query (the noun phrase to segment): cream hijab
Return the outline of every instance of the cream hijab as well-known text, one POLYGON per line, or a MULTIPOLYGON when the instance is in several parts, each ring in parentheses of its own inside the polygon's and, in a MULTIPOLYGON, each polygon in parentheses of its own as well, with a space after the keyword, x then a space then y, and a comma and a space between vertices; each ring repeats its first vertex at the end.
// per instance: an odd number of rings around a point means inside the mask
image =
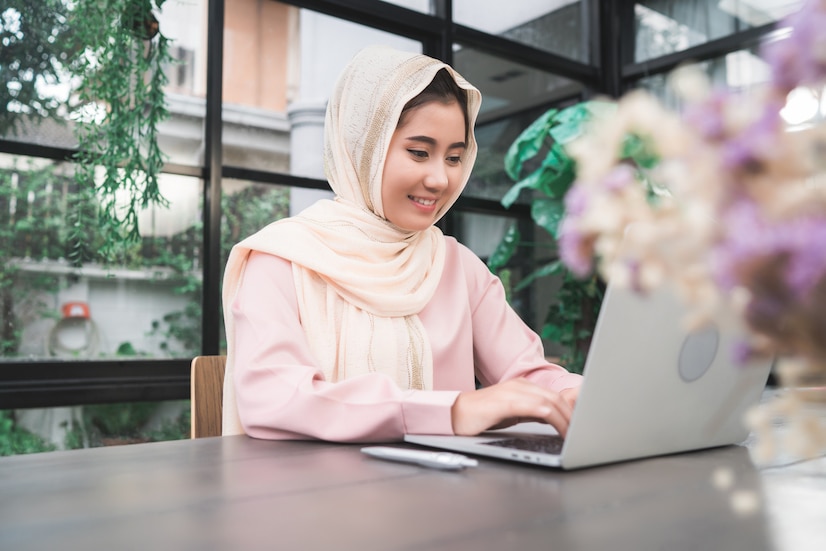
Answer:
POLYGON ((426 56, 378 46, 365 49, 355 56, 339 77, 326 111, 324 150, 325 173, 336 196, 334 200, 321 200, 294 217, 279 220, 237 244, 230 253, 223 282, 223 298, 227 343, 227 362, 224 389, 223 434, 243 433, 238 417, 234 388, 234 327, 230 310, 251 251, 260 251, 291 260, 301 323, 325 380, 333 382, 373 372, 386 373, 404 389, 432 389, 432 355, 428 338, 417 315, 432 297, 441 278, 445 254, 444 236, 436 226, 415 233, 398 228, 384 218, 381 196, 382 175, 388 147, 405 104, 425 89, 440 69, 447 69, 459 86, 467 91, 469 133, 461 184, 437 216, 443 216, 467 183, 478 150, 473 129, 481 102, 480 92, 445 63, 426 56))

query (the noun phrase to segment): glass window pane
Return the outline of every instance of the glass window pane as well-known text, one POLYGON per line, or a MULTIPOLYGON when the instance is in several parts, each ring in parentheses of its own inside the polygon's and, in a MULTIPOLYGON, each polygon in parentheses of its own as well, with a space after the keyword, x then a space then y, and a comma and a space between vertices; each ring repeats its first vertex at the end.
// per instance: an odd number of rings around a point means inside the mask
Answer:
POLYGON ((24 454, 58 450, 86 448, 148 442, 186 439, 190 437, 190 400, 176 400, 174 401, 122 403, 111 404, 8 410, 0 410, 0 456, 24 454))
POLYGON ((327 99, 341 70, 360 49, 373 44, 384 44, 408 51, 421 52, 419 42, 308 10, 269 0, 247 0, 227 4, 225 17, 224 102, 223 152, 225 164, 323 178, 322 148, 323 124, 327 99))
POLYGON ((157 16, 160 30, 170 41, 170 53, 175 60, 164 68, 168 83, 165 89, 169 117, 160 126, 160 146, 168 161, 177 164, 196 166, 203 163, 204 120, 205 114, 207 42, 206 35, 207 1, 166 0, 157 16))
POLYGON ((516 221, 512 218, 500 216, 466 212, 457 212, 456 217, 459 227, 455 235, 460 241, 482 259, 488 259, 504 236, 507 228, 516 221))
MULTIPOLYGON (((0 11, 0 68, 0 137, 35 144, 73 149, 78 147, 71 111, 76 105, 80 81, 71 76, 67 62, 75 56, 69 38, 71 32, 66 22, 77 4, 70 2, 30 2, 25 13, 18 13, 14 7, 0 11)), ((162 139, 162 147, 173 162, 188 163, 196 162, 202 140, 205 86, 205 22, 207 2, 192 2, 184 0, 168 0, 156 14, 161 34, 170 40, 170 53, 175 61, 166 65, 164 71, 169 82, 166 88, 170 118, 164 123, 166 139, 162 139), (185 136, 185 144, 179 144, 185 136)))
POLYGON ((65 115, 66 107, 72 88, 66 62, 71 58, 67 42, 71 32, 66 19, 71 11, 68 2, 30 2, 22 12, 15 7, 0 7, 0 137, 7 139, 41 145, 71 148, 76 147, 77 141, 65 115))
POLYGON ((519 2, 502 2, 498 0, 453 0, 453 16, 455 22, 491 34, 504 37, 530 46, 583 62, 588 60, 587 35, 582 15, 583 8, 580 0, 519 0, 519 2))
POLYGON ((433 13, 432 10, 434 2, 431 0, 384 0, 385 2, 413 10, 428 14, 433 13))
MULTIPOLYGON (((477 124, 476 131, 476 136, 479 147, 479 153, 469 182, 463 194, 469 196, 499 201, 515 182, 511 180, 504 170, 504 159, 508 149, 517 136, 540 114, 544 109, 535 109, 488 123, 477 124)), ((530 199, 530 194, 527 190, 518 197, 517 203, 527 203, 530 199)))
POLYGON ((579 97, 583 86, 579 83, 548 72, 532 68, 470 48, 455 47, 454 65, 463 76, 480 89, 483 99, 476 132, 480 150, 469 184, 464 193, 475 197, 499 200, 514 182, 510 181, 504 171, 504 156, 513 140, 550 105, 558 105, 579 97))
MULTIPOLYGON (((743 49, 719 58, 697 64, 704 70, 715 88, 724 88, 742 91, 746 92, 756 86, 767 82, 770 77, 770 69, 765 61, 760 58, 756 49, 743 49)), ((639 80, 637 86, 648 90, 658 97, 670 109, 680 110, 682 106, 680 101, 669 87, 668 75, 661 74, 639 80)))
MULTIPOLYGON (((561 284, 558 276, 538 278, 526 288, 515 293, 514 289, 527 275, 556 257, 556 247, 550 234, 536 225, 532 220, 458 211, 451 214, 456 227, 455 237, 486 262, 511 226, 517 223, 521 236, 521 241, 506 267, 499 270, 498 275, 502 281, 508 295, 509 303, 525 322, 536 331, 540 332, 550 305, 556 300, 556 292, 561 284)), ((556 355, 559 353, 557 344, 545 341, 547 355, 556 355)))
POLYGON ((636 34, 635 61, 642 61, 676 52, 753 27, 757 27, 779 20, 800 7, 802 0, 642 0, 635 4, 636 34))
POLYGON ((97 220, 98 197, 80 189, 74 179, 71 165, 4 156, 0 158, 0 225, 4 242, 0 250, 0 328, 0 359, 87 359, 135 357, 191 357, 200 350, 201 330, 201 183, 198 179, 162 174, 160 180, 161 191, 170 207, 145 209, 139 213, 140 241, 125 248, 112 265, 104 265, 95 253, 104 239, 97 220), (82 222, 79 239, 84 249, 79 258, 72 255, 77 251, 69 232, 78 213, 82 222))
MULTIPOLYGON (((291 204, 306 206, 319 198, 320 194, 317 190, 308 190, 279 185, 260 184, 234 179, 222 179, 221 266, 225 266, 231 249, 238 242, 261 229, 270 223, 296 213, 291 211, 291 204)), ((221 355, 226 353, 226 338, 224 323, 220 324, 221 355)))
POLYGON ((242 180, 226 178, 222 180, 222 231, 221 235, 222 265, 226 263, 231 248, 238 242, 261 229, 270 223, 290 215, 290 204, 292 195, 300 195, 303 190, 287 186, 255 183, 242 180))

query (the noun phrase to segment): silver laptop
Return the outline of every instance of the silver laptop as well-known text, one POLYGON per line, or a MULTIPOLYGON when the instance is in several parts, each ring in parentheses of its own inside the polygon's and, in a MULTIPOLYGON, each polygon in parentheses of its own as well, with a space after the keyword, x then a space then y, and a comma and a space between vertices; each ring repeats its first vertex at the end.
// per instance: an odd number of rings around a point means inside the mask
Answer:
POLYGON ((426 435, 405 435, 406 442, 437 448, 564 469, 570 469, 739 443, 745 440, 749 432, 743 420, 746 411, 759 402, 770 372, 772 361, 765 359, 738 366, 733 360, 734 347, 743 334, 742 326, 734 312, 721 312, 712 323, 700 330, 688 331, 685 326, 685 306, 673 290, 666 286, 646 295, 608 284, 584 369, 584 381, 566 438, 563 443, 552 427, 541 423, 525 423, 473 437, 426 435))

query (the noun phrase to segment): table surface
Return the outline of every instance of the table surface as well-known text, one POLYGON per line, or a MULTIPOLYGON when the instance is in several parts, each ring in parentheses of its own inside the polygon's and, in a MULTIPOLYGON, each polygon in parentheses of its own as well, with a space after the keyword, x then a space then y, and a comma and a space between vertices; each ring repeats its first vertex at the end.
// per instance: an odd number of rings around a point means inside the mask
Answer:
POLYGON ((777 468, 755 468, 748 447, 734 446, 567 472, 482 458, 478 467, 452 472, 378 460, 360 453, 360 446, 312 442, 274 442, 235 436, 37 454, 0 458, 0 550, 124 550, 297 549, 456 550, 460 549, 647 550, 826 550, 826 458, 777 468), (732 475, 728 489, 713 482, 722 471, 732 475))

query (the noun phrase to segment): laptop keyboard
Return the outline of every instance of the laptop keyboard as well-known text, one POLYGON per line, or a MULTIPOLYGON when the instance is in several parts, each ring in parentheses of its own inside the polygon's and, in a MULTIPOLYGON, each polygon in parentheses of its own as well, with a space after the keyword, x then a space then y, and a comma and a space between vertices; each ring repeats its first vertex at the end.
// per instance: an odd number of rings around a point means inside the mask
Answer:
POLYGON ((539 435, 535 436, 522 436, 486 442, 483 444, 514 449, 536 452, 558 455, 561 451, 565 440, 560 435, 539 435))

